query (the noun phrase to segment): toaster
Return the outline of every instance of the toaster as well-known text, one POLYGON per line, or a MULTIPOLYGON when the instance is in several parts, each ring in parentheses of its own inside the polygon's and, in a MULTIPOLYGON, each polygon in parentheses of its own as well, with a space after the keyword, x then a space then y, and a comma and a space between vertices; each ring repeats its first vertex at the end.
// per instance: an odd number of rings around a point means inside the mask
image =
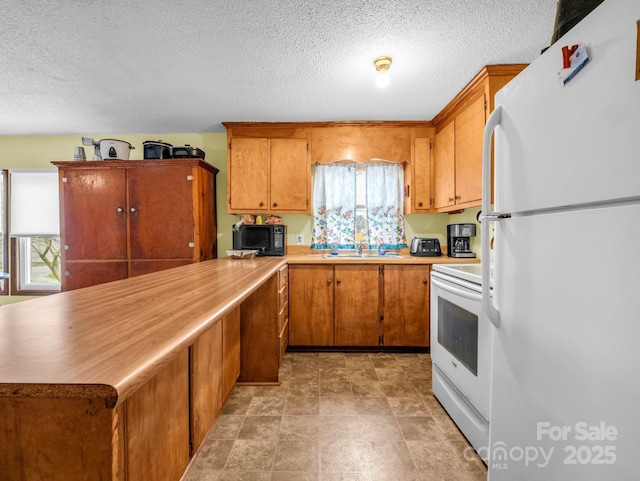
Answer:
POLYGON ((425 238, 414 236, 411 242, 410 249, 410 256, 427 257, 434 257, 441 256, 441 248, 439 240, 435 238, 425 238))

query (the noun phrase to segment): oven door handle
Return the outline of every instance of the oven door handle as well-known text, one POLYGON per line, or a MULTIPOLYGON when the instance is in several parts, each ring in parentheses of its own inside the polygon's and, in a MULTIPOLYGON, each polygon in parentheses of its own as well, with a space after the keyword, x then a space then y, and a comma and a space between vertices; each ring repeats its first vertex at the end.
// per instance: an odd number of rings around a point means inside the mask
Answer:
POLYGON ((465 298, 473 301, 480 302, 482 301, 482 296, 475 292, 469 291, 463 288, 460 288, 450 284, 445 283, 434 276, 432 278, 432 285, 433 285, 443 290, 465 298))

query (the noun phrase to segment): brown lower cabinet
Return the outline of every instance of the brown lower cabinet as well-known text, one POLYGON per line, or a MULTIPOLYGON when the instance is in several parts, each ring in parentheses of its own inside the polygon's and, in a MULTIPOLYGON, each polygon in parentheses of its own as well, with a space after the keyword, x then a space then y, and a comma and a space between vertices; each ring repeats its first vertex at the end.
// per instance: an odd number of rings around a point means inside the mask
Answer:
POLYGON ((383 338, 384 346, 406 346, 425 347, 429 346, 429 313, 430 303, 429 298, 430 265, 384 265, 383 297, 384 301, 383 338))
POLYGON ((288 269, 286 265, 280 269, 278 273, 267 280, 247 299, 241 304, 241 316, 240 329, 242 342, 240 355, 241 361, 241 368, 238 382, 253 384, 257 382, 261 384, 278 383, 278 376, 280 364, 288 337, 288 269))
POLYGON ((406 347, 427 347, 429 343, 429 265, 317 264, 289 265, 289 324, 290 346, 310 346, 334 347, 341 346, 366 347, 391 346, 406 347))
POLYGON ((125 401, 125 411, 126 481, 141 480, 174 481, 181 478, 194 452, 200 448, 210 428, 218 416, 226 399, 232 390, 240 371, 240 308, 236 308, 199 337, 193 344, 125 401))
POLYGON ((299 346, 329 346, 334 345, 334 287, 334 266, 330 264, 289 265, 289 333, 290 345, 299 346))
POLYGON ((379 334, 380 314, 380 293, 379 284, 381 280, 379 265, 335 265, 334 270, 334 342, 336 346, 371 346, 380 344, 379 334))
POLYGON ((204 440, 211 426, 217 417, 226 399, 232 390, 240 371, 240 309, 237 308, 201 335, 191 347, 191 360, 190 364, 191 382, 190 386, 191 394, 191 413, 192 451, 197 450, 204 440))
POLYGON ((178 480, 190 461, 189 436, 189 354, 186 349, 125 401, 125 410, 124 422, 125 428, 126 480, 139 480, 152 479, 160 481, 178 480))
POLYGON ((277 322, 279 337, 279 364, 282 363, 284 356, 289 343, 289 292, 288 279, 289 273, 287 264, 279 269, 277 276, 278 282, 278 322, 277 322))

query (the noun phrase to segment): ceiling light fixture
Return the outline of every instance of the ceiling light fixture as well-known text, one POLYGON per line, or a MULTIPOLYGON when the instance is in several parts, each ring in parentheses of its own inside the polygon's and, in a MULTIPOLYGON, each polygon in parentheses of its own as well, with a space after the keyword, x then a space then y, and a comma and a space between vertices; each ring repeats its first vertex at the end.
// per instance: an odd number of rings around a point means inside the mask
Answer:
POLYGON ((377 85, 382 88, 386 87, 389 83, 389 78, 388 71, 392 62, 392 58, 388 56, 381 56, 375 59, 374 59, 373 63, 378 73, 376 80, 377 85))

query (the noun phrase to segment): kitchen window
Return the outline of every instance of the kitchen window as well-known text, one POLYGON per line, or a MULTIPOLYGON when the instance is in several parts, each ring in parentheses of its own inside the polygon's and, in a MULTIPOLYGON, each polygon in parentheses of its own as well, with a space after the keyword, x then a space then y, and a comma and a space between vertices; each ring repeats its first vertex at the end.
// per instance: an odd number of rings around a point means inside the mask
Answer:
POLYGON ((19 237, 14 244, 13 253, 16 265, 12 272, 14 281, 12 288, 13 294, 24 295, 34 295, 42 293, 59 292, 61 287, 60 270, 60 237, 50 237, 36 236, 34 237, 19 237))
POLYGON ((11 295, 40 295, 60 291, 60 254, 58 180, 57 171, 49 169, 43 170, 34 169, 28 170, 10 170, 10 227, 9 232, 11 239, 11 295))
POLYGON ((329 249, 335 242, 341 248, 353 248, 356 240, 372 248, 383 246, 387 248, 397 248, 406 247, 403 213, 403 194, 404 176, 402 163, 380 162, 378 163, 349 163, 317 164, 315 169, 313 202, 314 216, 312 248, 329 249))

